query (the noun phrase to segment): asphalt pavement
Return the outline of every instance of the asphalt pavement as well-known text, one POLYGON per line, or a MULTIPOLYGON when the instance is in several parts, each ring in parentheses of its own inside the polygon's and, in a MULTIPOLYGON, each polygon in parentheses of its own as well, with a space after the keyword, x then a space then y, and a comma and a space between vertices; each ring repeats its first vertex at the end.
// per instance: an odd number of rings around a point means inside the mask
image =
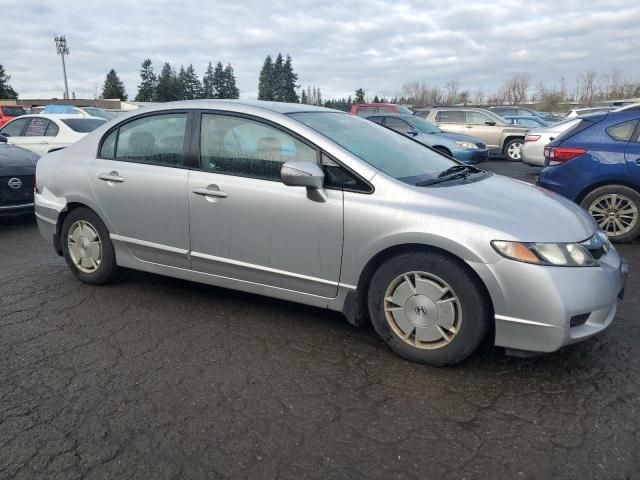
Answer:
MULTIPOLYGON (((64 262, 39 235, 33 219, 0 220, 0 479, 244 479, 557 479, 640 479, 640 304, 637 292, 640 255, 639 245, 621 245, 618 250, 631 261, 628 292, 611 327, 600 336, 552 354, 527 359, 506 357, 501 349, 487 346, 460 366, 441 369, 413 364, 394 355, 369 327, 354 329, 338 314, 314 308, 138 272, 126 271, 117 282, 100 288, 83 285, 72 276, 64 262)), ((536 170, 498 160, 485 165, 489 169, 531 182, 536 170)))

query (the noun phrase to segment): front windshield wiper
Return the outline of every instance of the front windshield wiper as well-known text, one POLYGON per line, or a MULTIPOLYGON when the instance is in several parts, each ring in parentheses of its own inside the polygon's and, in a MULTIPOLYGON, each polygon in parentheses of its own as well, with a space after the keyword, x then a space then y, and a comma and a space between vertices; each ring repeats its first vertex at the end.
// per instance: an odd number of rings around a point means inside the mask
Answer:
POLYGON ((461 164, 457 164, 440 173, 437 178, 417 182, 415 185, 420 187, 433 185, 458 179, 465 178, 474 173, 479 173, 483 170, 471 165, 461 164))

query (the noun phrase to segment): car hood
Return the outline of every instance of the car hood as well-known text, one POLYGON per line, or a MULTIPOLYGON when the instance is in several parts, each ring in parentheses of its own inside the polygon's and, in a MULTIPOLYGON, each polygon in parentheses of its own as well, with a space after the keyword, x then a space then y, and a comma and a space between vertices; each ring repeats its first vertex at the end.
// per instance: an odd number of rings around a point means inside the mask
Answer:
POLYGON ((35 167, 39 157, 38 155, 28 150, 16 146, 4 144, 0 144, 0 176, 24 174, 31 174, 35 171, 35 167))
POLYGON ((597 230, 597 225, 590 215, 578 205, 555 193, 528 183, 493 174, 482 180, 456 184, 447 183, 440 187, 414 187, 430 198, 426 200, 429 208, 425 209, 423 201, 420 208, 421 212, 440 217, 438 221, 455 223, 458 229, 477 235, 480 231, 488 240, 515 240, 531 242, 575 242, 584 240, 592 236, 597 230))

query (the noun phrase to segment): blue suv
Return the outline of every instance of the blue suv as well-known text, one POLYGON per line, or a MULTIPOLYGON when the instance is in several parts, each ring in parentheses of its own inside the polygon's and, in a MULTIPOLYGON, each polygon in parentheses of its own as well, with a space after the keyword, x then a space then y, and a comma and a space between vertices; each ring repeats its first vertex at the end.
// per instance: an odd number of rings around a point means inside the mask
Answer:
POLYGON ((559 136, 545 147, 545 167, 538 178, 538 185, 556 192, 578 203, 592 215, 602 230, 606 232, 612 241, 627 242, 637 237, 640 233, 640 110, 630 110, 596 114, 583 117, 576 125, 559 136))

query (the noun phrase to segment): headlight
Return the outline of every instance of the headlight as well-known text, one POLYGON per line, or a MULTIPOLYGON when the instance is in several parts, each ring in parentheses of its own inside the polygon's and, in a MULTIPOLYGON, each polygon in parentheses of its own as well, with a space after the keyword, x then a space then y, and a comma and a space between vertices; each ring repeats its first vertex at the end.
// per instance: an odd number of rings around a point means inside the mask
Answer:
POLYGON ((475 144, 470 142, 462 141, 456 141, 455 143, 462 148, 469 149, 478 149, 478 146, 475 144))
POLYGON ((507 258, 527 263, 545 265, 578 267, 581 266, 595 266, 599 264, 593 257, 587 248, 580 244, 576 243, 529 243, 505 241, 492 241, 491 244, 498 253, 507 258))

